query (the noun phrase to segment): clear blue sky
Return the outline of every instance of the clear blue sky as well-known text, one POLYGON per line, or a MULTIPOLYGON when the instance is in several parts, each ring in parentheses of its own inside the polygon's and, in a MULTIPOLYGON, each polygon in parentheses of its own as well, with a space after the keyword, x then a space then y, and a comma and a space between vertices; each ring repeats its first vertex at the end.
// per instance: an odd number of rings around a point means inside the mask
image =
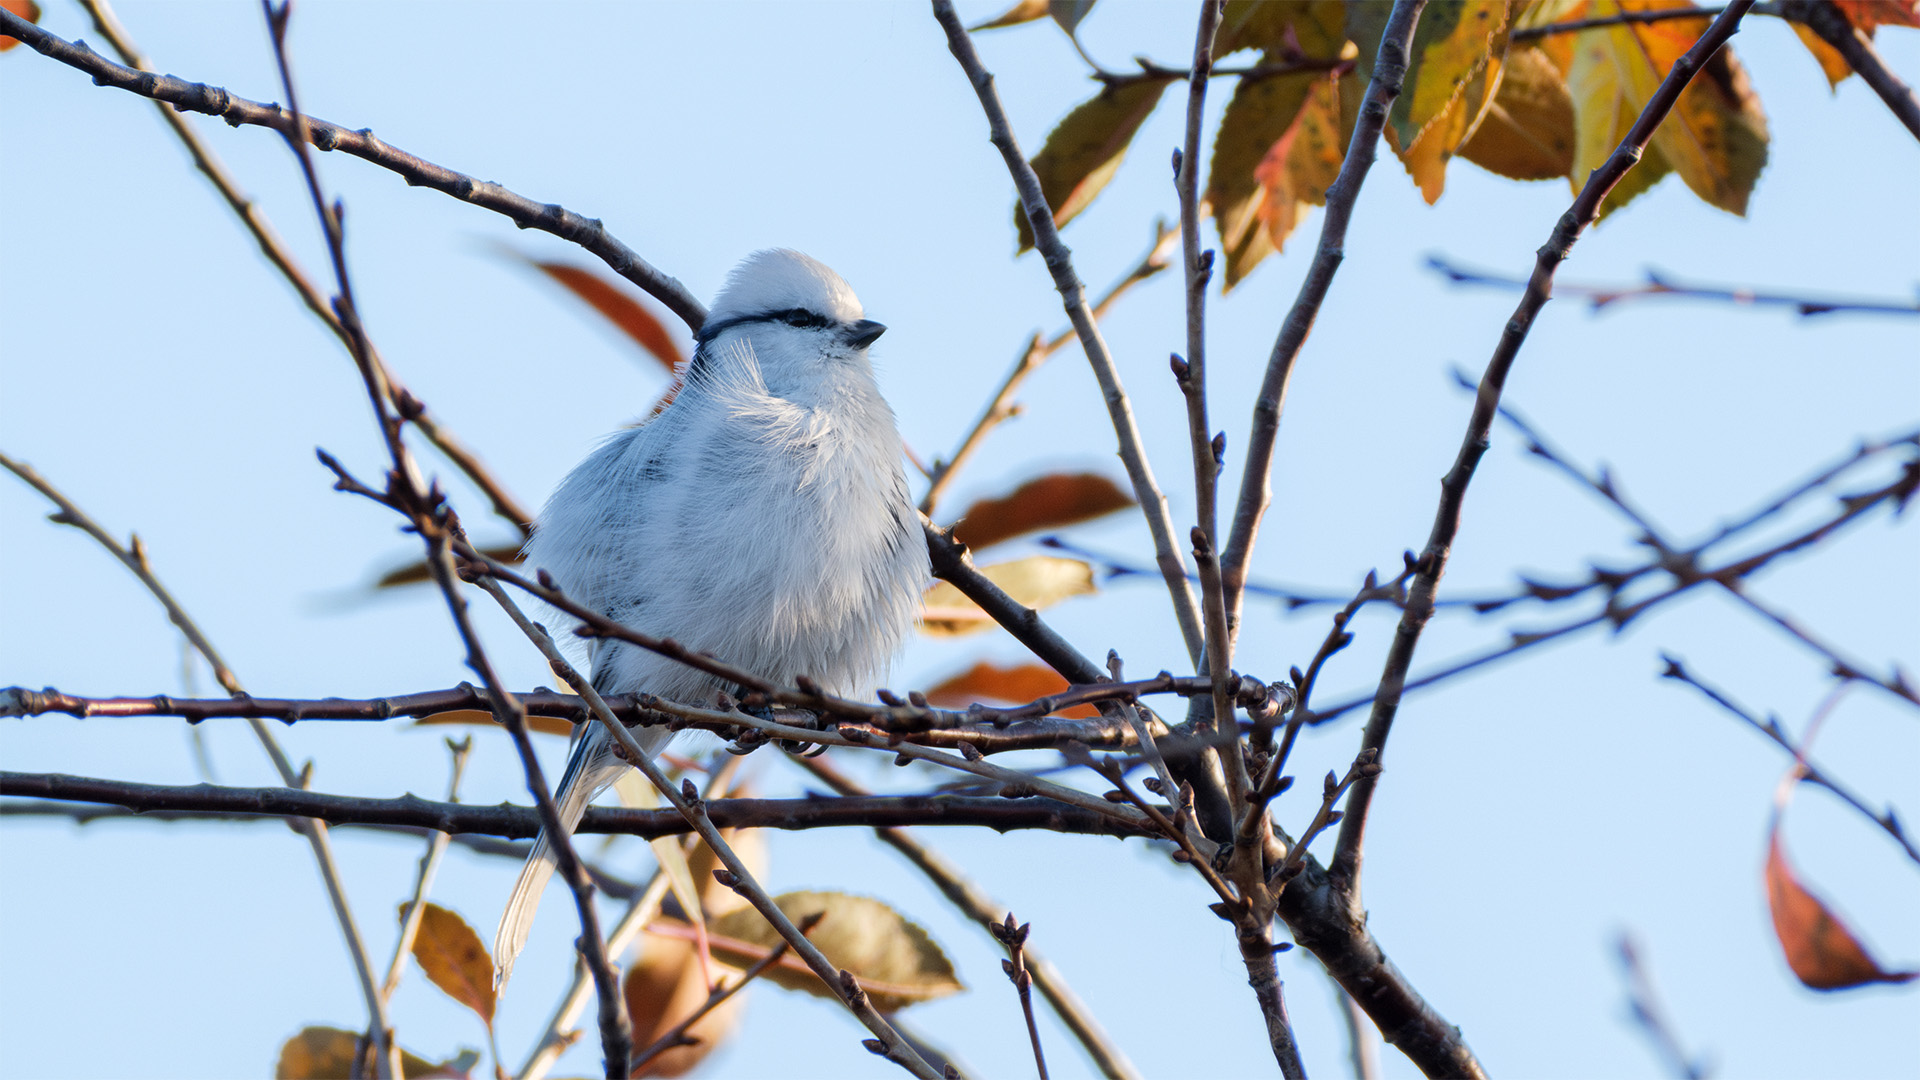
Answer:
MULTIPOLYGON (((1012 257, 1011 190, 978 108, 923 4, 733 5, 313 4, 297 12, 292 47, 307 108, 439 162, 590 215, 705 298, 746 251, 793 245, 838 268, 889 330, 874 352, 907 438, 925 456, 952 446, 1029 333, 1065 325, 1041 263, 1012 257)), ((1682 1038, 1730 1077, 1911 1074, 1915 988, 1816 995, 1791 980, 1771 936, 1760 879, 1765 823, 1784 755, 1657 674, 1661 649, 1797 728, 1826 691, 1821 662, 1723 600, 1702 594, 1614 638, 1591 637, 1410 699, 1395 733, 1370 835, 1365 894, 1373 928, 1397 964, 1499 1075, 1659 1075, 1625 1011, 1609 943, 1623 927, 1638 934, 1682 1038)), ((147 103, 18 49, 0 57, 0 449, 31 462, 113 530, 138 529, 163 575, 257 694, 359 696, 444 687, 470 677, 437 596, 422 591, 369 599, 363 583, 418 550, 386 511, 330 491, 315 445, 372 474, 383 457, 349 361, 270 271, 147 103)), ((3 820, 0 832, 0 1077, 258 1076, 301 1025, 362 1023, 361 1002, 305 845, 279 827, 3 820)), ((1303 356, 1279 444, 1275 506, 1255 562, 1258 575, 1344 590, 1422 542, 1467 411, 1447 372, 1483 366, 1514 298, 1450 288, 1420 267, 1427 252, 1521 274, 1571 197, 1564 184, 1513 184, 1460 163, 1430 209, 1394 160, 1381 160, 1358 206, 1342 272, 1303 356)), ((1665 303, 1591 314, 1559 302, 1534 329, 1508 395, 1582 462, 1603 462, 1670 531, 1692 537, 1866 437, 1910 428, 1920 412, 1920 323, 1665 303)), ((567 246, 344 157, 322 157, 325 182, 346 201, 357 286, 369 328, 395 370, 532 503, 605 433, 645 411, 664 381, 621 340, 492 249, 572 256, 567 246)), ((1920 147, 1856 79, 1831 97, 1813 61, 1782 24, 1758 18, 1735 42, 1768 109, 1773 154, 1744 221, 1702 205, 1672 178, 1582 241, 1563 278, 1623 282, 1650 265, 1703 281, 1901 297, 1920 281, 1920 147)), ((927 831, 1013 908, 1148 1076, 1267 1075, 1273 1067, 1232 941, 1199 882, 1141 848, 1103 840, 927 831)), ((138 584, 20 485, 0 482, 0 681, 91 694, 211 692, 204 669, 184 677, 178 639, 138 584)), ((993 946, 892 855, 858 833, 774 836, 770 885, 867 891, 924 922, 975 990, 907 1015, 984 1077, 1025 1075, 1032 1063, 993 946)), ((1477 593, 1637 558, 1628 529, 1500 434, 1479 475, 1446 589, 1477 593)), ((1878 518, 1761 580, 1759 591, 1872 664, 1920 667, 1916 525, 1878 518)), ((1882 835, 1809 790, 1787 829, 1797 862, 1887 962, 1920 963, 1920 875, 1882 835)), ((1028 386, 1024 416, 995 435, 958 485, 951 508, 1054 465, 1119 471, 1097 390, 1077 351, 1065 350, 1028 386)), ((280 96, 258 10, 249 4, 126 2, 121 16, 160 68, 262 100, 280 96)), ((3 767, 187 784, 199 779, 183 725, 54 718, 0 724, 3 767)), ((1180 290, 1163 279, 1125 300, 1106 327, 1179 523, 1189 521, 1184 413, 1164 360, 1182 341, 1180 290)), ((707 1076, 892 1076, 829 1005, 761 987, 743 1037, 709 1063, 707 1076)), ((1250 395, 1318 230, 1316 213, 1284 254, 1212 309, 1214 398, 1235 485, 1250 395)), ((441 795, 446 771, 439 735, 403 726, 304 724, 281 735, 328 792, 441 795)), ((1164 162, 1180 131, 1170 107, 1151 120, 1112 188, 1066 232, 1083 278, 1098 289, 1131 263, 1174 201, 1164 162)), ((1817 755, 1858 790, 1920 821, 1920 717, 1861 689, 1831 719, 1817 755)), ((1092 86, 1062 36, 1040 25, 979 38, 1027 151, 1092 86)), ((1126 582, 1049 615, 1087 653, 1118 649, 1135 672, 1179 666, 1179 640, 1156 587, 1126 582)), ((311 268, 324 264, 290 156, 274 135, 195 120, 311 268)), ((340 831, 336 841, 360 921, 383 962, 419 845, 340 831)), ((500 1011, 500 1041, 516 1066, 566 975, 571 913, 551 901, 500 1011)), ((1191 5, 1111 3, 1084 24, 1086 48, 1115 68, 1137 52, 1177 63, 1191 51, 1191 5)), ((1295 951, 1281 965, 1310 1074, 1341 1075, 1345 1040, 1314 960, 1295 951)), ((435 1058, 485 1043, 472 1017, 415 976, 393 1006, 403 1043, 435 1058)), ((1325 618, 1251 606, 1238 666, 1272 679, 1312 656, 1325 618)), ((516 867, 455 851, 435 895, 489 931, 516 867)), ((916 642, 892 684, 927 685, 982 654, 1017 659, 1009 638, 916 642)), ((465 799, 526 800, 505 736, 482 731, 465 799)), ((269 784, 272 773, 242 725, 204 728, 220 783, 269 784)), ((1370 686, 1391 624, 1371 617, 1324 683, 1335 697, 1370 686)), ((1449 616, 1423 640, 1416 670, 1500 637, 1505 627, 1449 616)), ((1344 723, 1304 739, 1298 792, 1352 757, 1358 728, 1344 723)), ((512 683, 552 681, 503 620, 484 629, 512 683)), ((1146 531, 1131 517, 1080 531, 1086 543, 1146 557, 1146 531)), ((1894 69, 1920 80, 1920 33, 1886 30, 1880 42, 1894 69)), ((766 751, 751 760, 763 792, 798 791, 797 775, 766 751)), ((1043 1028, 1057 1077, 1088 1074, 1063 1030, 1043 1028)), ((55 0, 43 23, 66 38, 93 36, 75 6, 55 0)), ((1313 811, 1303 793, 1278 804, 1296 830, 1313 811)), ((597 1069, 591 1035, 560 1071, 597 1069)), ((635 844, 615 862, 642 874, 647 855, 635 844)), ((470 520, 484 505, 450 482, 470 520)))

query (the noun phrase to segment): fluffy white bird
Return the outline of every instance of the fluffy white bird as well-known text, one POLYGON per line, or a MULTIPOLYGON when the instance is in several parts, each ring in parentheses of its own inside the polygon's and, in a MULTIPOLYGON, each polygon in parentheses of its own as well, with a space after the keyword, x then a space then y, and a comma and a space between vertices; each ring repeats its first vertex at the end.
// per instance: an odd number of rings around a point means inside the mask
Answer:
MULTIPOLYGON (((784 685, 807 675, 830 693, 858 693, 879 677, 909 631, 930 572, 927 552, 906 482, 895 418, 879 391, 866 349, 886 328, 868 319, 852 290, 834 271, 797 251, 771 250, 754 253, 735 268, 712 307, 674 403, 641 426, 614 434, 566 477, 546 505, 525 551, 529 566, 546 569, 569 598, 635 629, 677 641, 784 685)), ((603 694, 644 692, 688 704, 711 705, 728 682, 623 642, 599 638, 591 649, 591 682, 603 694)), ((571 831, 592 799, 628 768, 599 724, 588 724, 577 737, 555 798, 561 819, 571 831)), ((556 862, 543 831, 509 898, 495 942, 496 984, 505 984, 556 862)), ((634 732, 649 754, 661 750, 672 734, 658 726, 634 732)))

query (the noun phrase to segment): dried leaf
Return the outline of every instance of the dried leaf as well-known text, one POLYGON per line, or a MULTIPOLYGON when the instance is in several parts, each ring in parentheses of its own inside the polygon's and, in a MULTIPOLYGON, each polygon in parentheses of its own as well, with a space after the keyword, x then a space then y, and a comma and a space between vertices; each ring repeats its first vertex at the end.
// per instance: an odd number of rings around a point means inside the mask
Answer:
POLYGON ((1459 147, 1460 156, 1499 175, 1519 180, 1539 180, 1570 175, 1573 165, 1575 115, 1572 98, 1562 74, 1544 50, 1531 46, 1511 50, 1504 63, 1499 87, 1477 131, 1459 147))
MULTIPOLYGON (((1022 704, 1067 689, 1070 684, 1059 673, 1044 665, 1029 663, 1004 667, 982 660, 960 673, 945 679, 925 692, 930 704, 947 708, 965 708, 977 702, 990 702, 1011 705, 1022 704)), ((1077 705, 1056 712, 1051 715, 1074 718, 1098 717, 1098 710, 1090 705, 1077 705)))
MULTIPOLYGON (((982 573, 1022 605, 1039 610, 1070 597, 1096 592, 1092 567, 1083 561, 1051 556, 1033 556, 980 568, 982 573)), ((952 636, 985 630, 995 625, 985 612, 949 583, 940 582, 927 591, 923 599, 921 631, 934 636, 952 636)))
MULTIPOLYGON (((491 1028, 496 1006, 496 994, 493 984, 493 961, 477 933, 456 913, 431 902, 425 904, 418 932, 411 952, 426 976, 445 993, 473 1011, 491 1028)), ((405 922, 410 904, 401 904, 400 919, 405 922)))
MULTIPOLYGON (((316 1026, 303 1029, 282 1046, 275 1070, 276 1080, 344 1080, 353 1075, 353 1059, 362 1033, 329 1027, 316 1026)), ((436 1064, 403 1049, 401 1053, 403 1076, 408 1080, 465 1080, 480 1057, 475 1051, 464 1051, 452 1059, 436 1064)))
POLYGON ((670 373, 676 372, 685 359, 679 344, 635 289, 582 265, 537 260, 520 256, 533 268, 539 270, 597 311, 625 335, 652 356, 670 373))
MULTIPOLYGON (((1292 138, 1311 91, 1330 77, 1324 72, 1305 71, 1295 74, 1240 80, 1223 116, 1215 139, 1206 192, 1227 260, 1223 285, 1229 291, 1269 254, 1279 249, 1305 208, 1261 176, 1264 165, 1287 158, 1283 143, 1292 138)), ((1243 47, 1262 47, 1259 64, 1281 63, 1296 55, 1320 59, 1339 58, 1346 46, 1343 4, 1318 0, 1311 4, 1229 3, 1217 41, 1219 55, 1243 47)), ((1342 137, 1333 149, 1335 176, 1347 141, 1342 137)))
POLYGON ((1078 26, 1091 11, 1097 0, 1050 0, 1047 6, 1049 15, 1071 38, 1076 34, 1078 26))
POLYGON ((1004 496, 979 500, 971 504, 954 527, 954 536, 976 550, 1037 530, 1057 528, 1090 520, 1136 505, 1133 497, 1103 475, 1092 473, 1054 473, 1025 482, 1004 496))
MULTIPOLYGON (((796 923, 817 912, 826 914, 808 937, 835 967, 854 974, 880 1011, 888 1012, 922 1001, 940 998, 964 989, 948 959, 923 929, 877 899, 836 892, 798 891, 774 897, 777 907, 796 923)), ((715 954, 733 963, 747 965, 766 953, 730 952, 735 942, 770 950, 781 940, 772 926, 750 906, 713 920, 715 954)), ((770 969, 764 977, 782 986, 837 1000, 839 995, 803 966, 798 971, 783 963, 770 969)))
POLYGON ((1920 0, 1835 0, 1835 5, 1855 27, 1871 38, 1879 25, 1890 25, 1920 27, 1920 0))
MULTIPOLYGON (((30 23, 37 24, 41 14, 40 6, 32 0, 0 0, 0 6, 14 15, 30 23)), ((0 53, 21 44, 20 40, 0 34, 0 53)))
MULTIPOLYGON (((697 957, 697 946, 691 941, 647 933, 639 961, 629 968, 623 982, 623 993, 632 1024, 636 1050, 646 1048, 702 1005, 709 995, 697 957)), ((738 993, 689 1027, 687 1034, 698 1042, 666 1050, 631 1075, 638 1077, 678 1077, 688 1074, 737 1029, 746 997, 738 993)), ((717 963, 713 968, 714 977, 730 980, 740 977, 740 969, 717 963)))
MULTIPOLYGON (((432 579, 427 563, 423 560, 411 562, 384 573, 374 582, 373 589, 383 589, 428 582, 432 579)), ((480 549, 482 554, 496 561, 515 567, 521 563, 521 541, 509 545, 498 545, 480 549)))
POLYGON ((1880 967, 1831 909, 1803 886, 1786 859, 1777 815, 1770 833, 1765 875, 1767 894, 1776 933, 1789 966, 1803 984, 1816 990, 1835 990, 1876 983, 1904 983, 1920 978, 1920 971, 1889 972, 1880 967))
POLYGON ((1817 61, 1832 90, 1853 73, 1852 68, 1840 53, 1804 24, 1794 22, 1789 24, 1803 44, 1817 61))
POLYGON ((969 28, 970 32, 1007 27, 1027 23, 1048 15, 1049 4, 1047 0, 1020 0, 996 18, 975 25, 969 28))
MULTIPOLYGON (((492 727, 499 727, 492 713, 480 710, 449 710, 442 712, 430 714, 417 720, 415 725, 470 725, 492 727)), ((525 718, 529 731, 534 733, 570 736, 572 732, 572 724, 563 718, 529 715, 525 718)))
MULTIPOLYGON (((1170 78, 1145 78, 1119 85, 1104 87, 1098 95, 1072 110, 1049 135, 1042 150, 1031 160, 1057 227, 1063 226, 1083 210, 1112 178, 1124 158, 1129 143, 1160 100, 1170 78)), ((1033 247, 1033 234, 1022 207, 1016 203, 1014 214, 1019 234, 1020 253, 1033 247)))
MULTIPOLYGON (((1720 49, 1682 94, 1673 111, 1655 132, 1650 147, 1703 201, 1740 215, 1767 158, 1767 131, 1763 112, 1731 47, 1720 49)), ((1645 24, 1612 26, 1579 32, 1567 78, 1576 111, 1578 135, 1572 181, 1576 190, 1610 155, 1673 65, 1707 28, 1706 18, 1683 18, 1645 24)), ((1596 18, 1628 11, 1659 10, 1689 6, 1686 0, 1595 0, 1586 13, 1596 18)), ((1658 176, 1634 176, 1650 163, 1644 159, 1608 199, 1607 210, 1615 209, 1646 188, 1658 176)))

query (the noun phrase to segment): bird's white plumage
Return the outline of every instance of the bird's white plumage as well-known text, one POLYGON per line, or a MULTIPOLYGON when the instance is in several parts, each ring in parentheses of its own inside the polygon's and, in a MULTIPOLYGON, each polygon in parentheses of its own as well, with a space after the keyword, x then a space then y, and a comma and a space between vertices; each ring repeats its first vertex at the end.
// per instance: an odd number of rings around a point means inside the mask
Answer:
MULTIPOLYGON (((610 437, 560 484, 540 517, 526 551, 529 566, 547 570, 568 597, 640 631, 675 640, 780 683, 808 675, 831 693, 859 693, 878 677, 910 629, 929 573, 927 553, 906 484, 894 416, 879 392, 864 346, 874 332, 850 287, 833 270, 795 251, 756 252, 735 268, 708 315, 707 326, 723 328, 700 344, 674 402, 650 421, 610 437), (817 319, 760 318, 798 312, 817 319)), ((602 639, 592 648, 591 681, 603 693, 645 692, 691 704, 710 705, 727 682, 634 646, 602 639)), ((588 801, 629 767, 612 754, 610 737, 594 725, 577 742, 555 798, 569 830, 577 823, 588 801)), ((496 982, 504 982, 525 938, 554 862, 543 833, 509 900, 495 944, 496 982)), ((658 728, 635 731, 648 752, 657 752, 671 735, 658 728)))

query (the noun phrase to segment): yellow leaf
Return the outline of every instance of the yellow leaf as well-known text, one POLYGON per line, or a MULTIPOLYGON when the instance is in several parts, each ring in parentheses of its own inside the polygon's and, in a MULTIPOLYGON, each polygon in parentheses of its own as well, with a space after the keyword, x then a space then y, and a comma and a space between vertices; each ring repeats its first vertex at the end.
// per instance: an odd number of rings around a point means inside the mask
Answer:
MULTIPOLYGON (((457 914, 436 904, 426 903, 411 953, 428 979, 451 997, 475 1012, 491 1028, 497 1000, 493 982, 493 961, 477 933, 457 914)), ((400 919, 405 921, 409 904, 401 904, 400 919)))
MULTIPOLYGON (((1049 135, 1041 151, 1031 160, 1056 225, 1061 227, 1081 212, 1110 181, 1124 158, 1129 143, 1159 101, 1171 78, 1146 78, 1103 88, 1098 95, 1075 108, 1049 135)), ((1019 234, 1019 252, 1033 247, 1033 236, 1023 208, 1016 203, 1014 213, 1019 234)))
POLYGON ((1838 84, 1853 74, 1852 69, 1841 54, 1804 24, 1792 21, 1791 26, 1803 44, 1817 61, 1832 90, 1837 89, 1838 84))
MULTIPOLYGON (((802 891, 775 896, 775 903, 795 924, 818 911, 826 914, 808 937, 836 968, 852 972, 873 999, 875 1007, 885 1013, 919 1002, 943 997, 964 989, 948 959, 926 931, 877 899, 843 893, 802 891)), ((715 955, 745 967, 766 953, 729 955, 727 945, 736 942, 771 950, 783 939, 755 908, 748 907, 713 919, 715 955)), ((770 968, 764 977, 780 985, 838 1001, 838 992, 823 985, 808 967, 783 964, 770 968)))
MULTIPOLYGON (((1768 157, 1765 117, 1742 68, 1729 47, 1716 54, 1682 94, 1676 106, 1654 134, 1650 147, 1704 201, 1735 214, 1744 214, 1748 197, 1768 157)), ((1707 28, 1705 17, 1606 27, 1579 32, 1568 77, 1575 108, 1578 133, 1572 181, 1576 191, 1611 154, 1676 61, 1707 28)), ((1591 17, 1689 6, 1686 0, 1595 0, 1588 10, 1591 17)), ((1658 177, 1641 162, 1608 200, 1609 209, 1623 204, 1658 177)))
POLYGON ((1460 146, 1459 155, 1499 175, 1524 181, 1568 176, 1572 168, 1575 133, 1575 114, 1572 99, 1561 73, 1543 49, 1524 46, 1510 51, 1503 65, 1499 88, 1478 130, 1460 146))
MULTIPOLYGON (((1067 598, 1096 591, 1092 567, 1085 562, 1054 556, 1032 556, 980 568, 982 573, 1021 604, 1038 611, 1067 598)), ((984 630, 996 625, 982 610, 950 583, 940 582, 927 591, 923 598, 922 631, 933 636, 951 636, 984 630)))
POLYGON ((969 28, 970 32, 1014 26, 1035 20, 1047 15, 1049 7, 1048 0, 1019 0, 1015 5, 993 19, 975 25, 969 28))

